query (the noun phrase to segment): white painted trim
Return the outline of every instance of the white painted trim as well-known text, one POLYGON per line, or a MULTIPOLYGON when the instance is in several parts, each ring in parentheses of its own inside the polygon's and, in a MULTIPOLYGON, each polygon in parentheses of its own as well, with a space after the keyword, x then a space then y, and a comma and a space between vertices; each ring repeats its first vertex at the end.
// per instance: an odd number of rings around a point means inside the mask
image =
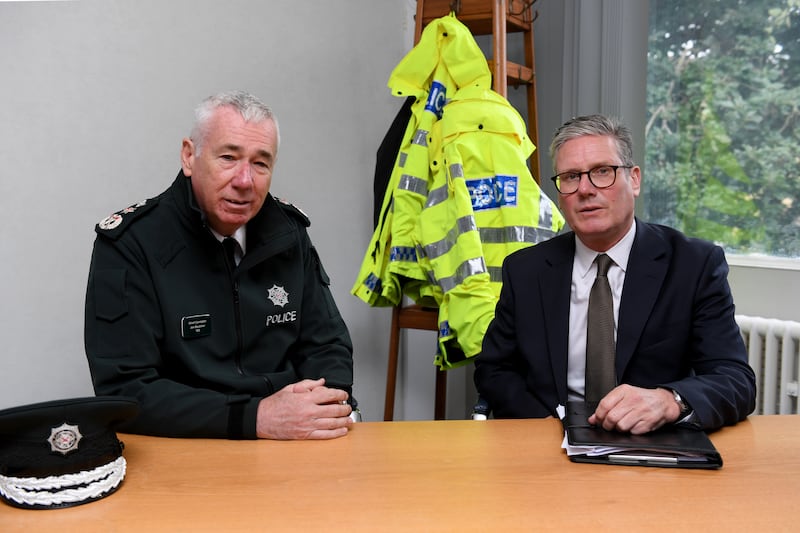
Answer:
POLYGON ((736 254, 726 254, 726 258, 729 265, 738 267, 757 268, 767 270, 783 270, 796 271, 800 272, 800 258, 788 258, 751 254, 746 255, 736 254))

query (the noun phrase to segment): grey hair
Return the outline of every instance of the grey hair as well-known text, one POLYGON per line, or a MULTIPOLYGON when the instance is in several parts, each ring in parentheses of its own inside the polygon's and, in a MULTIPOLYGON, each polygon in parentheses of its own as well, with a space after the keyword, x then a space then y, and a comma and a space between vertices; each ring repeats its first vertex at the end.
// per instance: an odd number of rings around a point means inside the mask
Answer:
POLYGON ((578 137, 587 136, 610 136, 614 138, 617 146, 617 154, 621 160, 622 165, 631 166, 635 165, 633 158, 633 143, 631 131, 618 118, 595 114, 572 118, 557 129, 550 147, 550 155, 554 170, 557 173, 556 158, 561 147, 568 141, 578 137))
POLYGON ((208 97, 195 108, 195 121, 190 134, 190 138, 195 145, 197 154, 199 154, 206 136, 208 123, 215 111, 222 107, 231 107, 238 111, 244 120, 251 123, 258 123, 269 120, 273 122, 276 134, 276 150, 280 143, 280 134, 277 118, 270 107, 253 95, 244 91, 231 91, 216 94, 208 97))

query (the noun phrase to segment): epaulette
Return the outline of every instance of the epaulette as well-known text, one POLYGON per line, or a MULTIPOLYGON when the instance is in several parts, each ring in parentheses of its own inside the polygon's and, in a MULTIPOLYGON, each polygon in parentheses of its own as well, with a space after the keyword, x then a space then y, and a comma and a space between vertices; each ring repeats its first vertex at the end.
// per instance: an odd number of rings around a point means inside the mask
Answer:
POLYGON ((310 220, 308 216, 298 207, 293 204, 286 201, 281 198, 274 197, 280 207, 281 207, 287 212, 291 214, 300 219, 300 220, 306 228, 310 226, 310 220))
POLYGON ((141 201, 126 208, 112 214, 99 221, 95 229, 97 233, 113 239, 117 238, 136 220, 156 206, 158 203, 158 197, 141 201))

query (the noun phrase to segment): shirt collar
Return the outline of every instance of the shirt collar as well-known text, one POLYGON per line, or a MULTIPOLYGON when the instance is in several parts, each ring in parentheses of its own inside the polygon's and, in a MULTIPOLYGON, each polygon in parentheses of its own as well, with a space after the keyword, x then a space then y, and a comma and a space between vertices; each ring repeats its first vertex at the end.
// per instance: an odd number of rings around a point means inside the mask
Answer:
MULTIPOLYGON (((634 240, 636 227, 635 217, 629 230, 611 249, 604 252, 624 271, 626 271, 627 264, 634 240)), ((575 266, 576 270, 580 277, 585 277, 589 272, 598 253, 588 247, 576 236, 575 266)))
MULTIPOLYGON (((246 251, 246 226, 244 225, 238 228, 230 237, 234 238, 240 246, 243 256, 246 251)), ((222 242, 226 237, 215 230, 209 226, 212 233, 219 242, 222 242)))

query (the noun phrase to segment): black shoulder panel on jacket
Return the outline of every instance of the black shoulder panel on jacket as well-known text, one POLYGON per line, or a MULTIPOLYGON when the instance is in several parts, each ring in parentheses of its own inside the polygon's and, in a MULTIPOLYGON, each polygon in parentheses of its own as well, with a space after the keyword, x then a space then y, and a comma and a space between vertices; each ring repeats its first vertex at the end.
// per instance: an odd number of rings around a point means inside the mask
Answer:
POLYGON ((280 198, 274 197, 278 205, 286 212, 292 215, 301 221, 304 227, 310 227, 310 220, 308 216, 300 209, 296 206, 280 198))
POLYGON ((416 96, 409 96, 405 100, 389 128, 377 150, 374 176, 373 191, 374 196, 373 215, 374 228, 378 226, 381 221, 381 211, 388 186, 402 143, 403 138, 412 114, 411 109, 416 100, 416 96))
POLYGON ((112 239, 116 239, 135 221, 139 219, 157 205, 159 200, 157 197, 139 202, 108 216, 103 219, 96 225, 95 230, 98 234, 103 235, 112 239))

